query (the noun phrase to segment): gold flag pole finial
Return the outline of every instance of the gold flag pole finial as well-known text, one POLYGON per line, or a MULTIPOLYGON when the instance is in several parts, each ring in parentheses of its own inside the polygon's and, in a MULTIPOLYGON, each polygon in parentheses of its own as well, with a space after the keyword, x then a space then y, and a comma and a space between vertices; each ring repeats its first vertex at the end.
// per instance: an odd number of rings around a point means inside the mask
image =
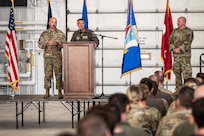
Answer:
POLYGON ((12 8, 14 9, 14 0, 11 0, 12 4, 12 8))

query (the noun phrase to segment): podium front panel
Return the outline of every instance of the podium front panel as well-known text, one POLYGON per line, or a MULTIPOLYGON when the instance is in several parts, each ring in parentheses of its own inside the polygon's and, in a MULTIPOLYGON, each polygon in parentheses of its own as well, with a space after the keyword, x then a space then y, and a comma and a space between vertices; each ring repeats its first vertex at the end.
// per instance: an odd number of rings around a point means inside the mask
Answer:
POLYGON ((86 43, 82 42, 69 42, 71 43, 64 44, 63 48, 64 54, 63 62, 64 66, 64 91, 65 97, 72 98, 81 98, 79 99, 88 98, 93 98, 94 94, 94 74, 95 76, 94 67, 94 62, 95 64, 94 57, 94 43, 90 42, 86 43))

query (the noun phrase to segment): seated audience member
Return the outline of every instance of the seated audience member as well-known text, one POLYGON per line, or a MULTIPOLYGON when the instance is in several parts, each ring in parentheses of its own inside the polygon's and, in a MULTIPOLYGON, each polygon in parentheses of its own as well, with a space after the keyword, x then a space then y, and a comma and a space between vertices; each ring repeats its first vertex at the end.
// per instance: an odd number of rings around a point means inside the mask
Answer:
POLYGON ((169 90, 164 88, 164 83, 165 79, 164 74, 162 71, 156 71, 153 73, 157 76, 158 80, 158 86, 159 90, 166 93, 170 95, 173 101, 175 100, 175 96, 173 95, 172 91, 169 90))
POLYGON ((131 126, 126 120, 127 113, 129 112, 130 107, 129 102, 130 104, 129 100, 125 94, 119 93, 114 93, 116 94, 113 94, 109 97, 108 102, 108 103, 112 104, 116 104, 119 107, 120 111, 121 122, 116 126, 114 131, 114 135, 125 134, 127 136, 150 136, 152 135, 151 132, 146 129, 140 128, 136 128, 131 126))
POLYGON ((200 73, 202 72, 196 74, 196 79, 200 82, 198 83, 203 84, 204 82, 204 73, 200 73))
POLYGON ((147 78, 142 78, 140 82, 142 84, 148 85, 147 86, 149 91, 149 95, 146 101, 146 104, 150 107, 154 107, 161 113, 161 117, 164 117, 162 116, 166 115, 167 110, 166 109, 164 102, 162 99, 151 97, 155 95, 155 93, 153 87, 153 83, 151 79, 147 78))
POLYGON ((200 99, 195 100, 192 106, 192 114, 189 118, 190 123, 194 126, 194 135, 197 136, 204 136, 204 98, 198 98, 200 99))
POLYGON ((159 124, 158 128, 156 132, 156 136, 172 136, 173 134, 174 129, 180 124, 186 120, 188 120, 189 116, 190 116, 191 112, 192 103, 194 95, 194 89, 190 87, 186 86, 185 86, 181 88, 178 93, 178 97, 176 101, 176 103, 177 111, 171 114, 169 114, 162 118, 159 124))
POLYGON ((117 106, 114 104, 108 104, 104 105, 98 105, 94 106, 90 109, 87 111, 86 115, 96 115, 102 118, 106 124, 112 135, 114 130, 114 129, 116 125, 120 122, 120 117, 119 110, 118 106, 117 106))
POLYGON ((146 128, 152 131, 153 135, 155 133, 158 125, 161 118, 161 114, 159 112, 156 108, 147 106, 146 101, 147 98, 149 93, 148 87, 144 84, 140 84, 138 85, 131 85, 127 90, 127 96, 130 101, 130 105, 131 107, 129 112, 127 115, 127 121, 134 127, 141 127, 146 128))
MULTIPOLYGON (((192 77, 188 78, 186 81, 185 79, 184 86, 187 86, 193 88, 195 90, 196 90, 199 84, 198 80, 195 78, 192 77)), ((168 114, 175 112, 177 110, 176 107, 175 103, 176 105, 175 100, 169 107, 167 113, 168 114)))
POLYGON ((157 75, 150 75, 149 78, 157 84, 157 90, 158 90, 154 97, 158 98, 162 98, 166 100, 168 103, 168 107, 172 102, 173 100, 170 94, 165 92, 161 92, 163 91, 159 90, 158 86, 159 84, 159 80, 157 75))
MULTIPOLYGON (((188 119, 187 121, 186 121, 183 123, 179 125, 175 128, 173 136, 194 136, 194 128, 192 124, 191 125, 188 119)), ((204 98, 204 84, 203 84, 199 86, 198 87, 195 91, 194 94, 194 100, 192 101, 196 101, 197 99, 204 98)))
POLYGON ((199 85, 200 84, 199 80, 193 77, 189 77, 191 78, 187 78, 184 82, 184 86, 188 86, 194 88, 192 89, 196 89, 199 85))
POLYGON ((86 115, 84 118, 79 121, 77 129, 77 136, 111 136, 111 133, 107 125, 103 119, 102 120, 101 116, 97 115, 89 114, 91 115, 86 115))
MULTIPOLYGON (((157 95, 159 92, 158 86, 156 82, 154 81, 152 81, 153 89, 153 91, 151 92, 154 92, 155 95, 152 95, 148 97, 161 99, 166 109, 167 110, 168 110, 169 104, 166 100, 167 99, 162 98, 161 94, 160 96, 161 92, 159 95, 157 95)), ((154 93, 152 93, 152 94, 153 94, 154 93)))

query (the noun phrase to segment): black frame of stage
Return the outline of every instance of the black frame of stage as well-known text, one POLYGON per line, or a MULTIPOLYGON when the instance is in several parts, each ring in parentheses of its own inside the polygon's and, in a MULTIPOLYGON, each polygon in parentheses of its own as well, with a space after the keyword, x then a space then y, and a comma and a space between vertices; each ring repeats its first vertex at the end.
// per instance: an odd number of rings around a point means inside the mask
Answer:
POLYGON ((8 102, 15 103, 16 109, 16 129, 20 128, 19 127, 19 118, 18 118, 21 114, 21 126, 24 126, 24 113, 32 104, 38 111, 38 124, 41 124, 41 113, 42 111, 42 115, 43 123, 45 123, 45 111, 46 107, 45 106, 45 102, 52 101, 60 102, 71 114, 72 118, 71 120, 72 124, 72 128, 74 128, 74 116, 78 115, 77 116, 77 121, 79 121, 81 116, 82 111, 84 116, 85 115, 87 110, 92 106, 96 105, 97 104, 107 103, 107 99, 65 99, 67 98, 62 99, 58 99, 58 96, 51 96, 51 97, 47 99, 43 99, 43 95, 18 95, 14 96, 6 95, 0 95, 0 103, 6 103, 8 102), (72 106, 70 110, 68 106, 72 106), (21 106, 19 106, 19 103, 21 103, 21 106))

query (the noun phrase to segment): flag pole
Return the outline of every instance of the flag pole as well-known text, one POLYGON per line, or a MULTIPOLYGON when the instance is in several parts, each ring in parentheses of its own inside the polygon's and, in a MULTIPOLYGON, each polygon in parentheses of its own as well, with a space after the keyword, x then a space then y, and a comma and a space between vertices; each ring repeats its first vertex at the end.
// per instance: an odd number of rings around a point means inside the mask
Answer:
POLYGON ((131 73, 133 72, 130 72, 129 76, 130 75, 129 87, 130 85, 131 87, 132 77, 131 79, 132 74, 131 73))

